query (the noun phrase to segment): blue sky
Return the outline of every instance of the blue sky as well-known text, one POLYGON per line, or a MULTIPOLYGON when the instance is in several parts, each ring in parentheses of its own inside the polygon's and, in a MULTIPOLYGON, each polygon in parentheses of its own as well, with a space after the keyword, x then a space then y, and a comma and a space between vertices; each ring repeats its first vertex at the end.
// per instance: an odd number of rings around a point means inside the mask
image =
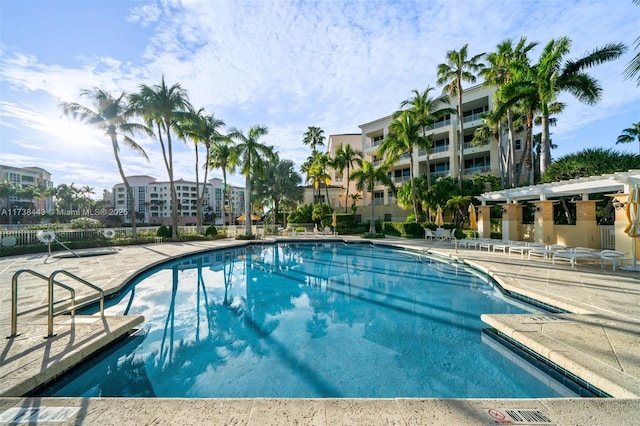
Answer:
MULTIPOLYGON (((436 66, 444 60, 446 51, 468 43, 470 55, 489 51, 506 38, 518 39, 523 36, 542 45, 555 37, 568 36, 573 40, 571 57, 577 57, 607 43, 623 42, 630 48, 623 58, 590 70, 604 88, 603 98, 595 107, 582 104, 565 94, 559 99, 568 105, 552 132, 552 139, 560 148, 551 153, 556 158, 591 146, 638 152, 636 144, 614 145, 618 134, 640 118, 640 90, 633 81, 623 80, 622 71, 633 55, 633 42, 640 33, 640 8, 630 0, 588 1, 548 0, 470 0, 376 1, 206 0, 124 1, 0 0, 0 163, 18 166, 41 166, 52 173, 54 184, 75 182, 76 186, 92 185, 98 194, 120 181, 109 141, 100 133, 63 116, 58 104, 64 101, 86 103, 79 91, 96 86, 114 92, 135 92, 141 84, 158 84, 163 74, 168 84, 181 83, 195 108, 203 107, 231 126, 247 131, 254 124, 266 125, 270 132, 262 141, 275 146, 281 157, 300 165, 310 153, 300 141, 308 126, 320 126, 326 134, 359 133, 358 125, 391 114, 414 90, 436 85, 436 66)), ((150 164, 123 146, 120 150, 126 174, 147 174, 166 180, 166 173, 157 141, 141 137, 136 138, 150 156, 150 164)), ((194 179, 193 144, 175 143, 175 178, 194 179)), ((530 56, 536 60, 540 47, 530 56)), ((236 184, 244 180, 234 176, 236 184)))

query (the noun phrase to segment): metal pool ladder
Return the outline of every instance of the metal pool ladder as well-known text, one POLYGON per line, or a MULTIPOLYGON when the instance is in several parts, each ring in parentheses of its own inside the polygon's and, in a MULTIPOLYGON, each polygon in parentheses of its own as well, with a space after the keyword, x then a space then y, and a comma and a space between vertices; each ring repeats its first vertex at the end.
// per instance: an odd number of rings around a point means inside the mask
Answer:
POLYGON ((18 313, 18 277, 24 273, 32 275, 48 282, 48 331, 45 338, 54 337, 53 328, 54 306, 56 304, 71 301, 71 306, 70 311, 72 316, 75 315, 75 310, 94 303, 99 300, 96 298, 90 298, 76 305, 75 289, 69 286, 55 280, 55 277, 60 274, 64 275, 98 292, 99 294, 100 312, 101 318, 104 318, 104 291, 100 288, 68 271, 62 269, 52 272, 48 277, 30 269, 22 269, 15 272, 12 278, 11 326, 11 334, 6 338, 12 338, 18 336, 17 327, 17 316, 35 310, 33 309, 18 313), (58 286, 70 292, 71 296, 54 302, 54 285, 58 286))

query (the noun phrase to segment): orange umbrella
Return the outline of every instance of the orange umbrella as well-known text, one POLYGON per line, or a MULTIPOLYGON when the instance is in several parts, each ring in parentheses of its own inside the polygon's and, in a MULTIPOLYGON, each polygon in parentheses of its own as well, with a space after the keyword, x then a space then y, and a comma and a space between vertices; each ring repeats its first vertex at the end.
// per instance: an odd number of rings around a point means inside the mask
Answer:
POLYGON ((470 228, 474 230, 477 226, 477 220, 475 206, 471 203, 470 202, 468 210, 469 214, 470 228))

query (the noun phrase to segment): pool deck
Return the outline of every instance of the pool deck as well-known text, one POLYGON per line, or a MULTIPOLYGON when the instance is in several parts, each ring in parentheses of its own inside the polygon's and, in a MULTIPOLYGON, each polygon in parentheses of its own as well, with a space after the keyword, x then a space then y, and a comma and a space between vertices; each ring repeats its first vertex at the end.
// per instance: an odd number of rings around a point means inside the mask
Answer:
MULTIPOLYGON (((567 425, 571 424, 634 425, 640 420, 640 273, 620 270, 613 272, 611 267, 581 262, 573 270, 568 263, 555 264, 538 258, 530 260, 517 255, 454 248, 450 244, 398 238, 384 238, 373 243, 425 250, 469 264, 490 274, 507 290, 559 307, 570 313, 535 315, 483 315, 484 322, 606 393, 614 398, 520 399, 160 399, 92 398, 22 398, 25 393, 76 365, 95 351, 138 326, 143 317, 76 317, 72 328, 68 316, 57 316, 54 325, 56 336, 46 339, 47 319, 40 308, 18 317, 18 336, 0 339, 0 424, 15 416, 18 409, 39 409, 42 424, 48 416, 58 416, 59 424, 319 424, 403 424, 463 425, 490 424, 509 419, 506 409, 523 409, 522 416, 533 414, 551 419, 546 424, 567 425)), ((117 292, 137 274, 151 265, 196 252, 231 246, 241 246, 247 242, 227 239, 209 242, 164 243, 122 247, 116 255, 74 258, 47 258, 46 253, 0 258, 0 335, 10 335, 11 278, 18 269, 32 269, 46 276, 59 269, 65 269, 99 286, 108 294, 117 292)), ((20 275, 18 305, 20 311, 47 305, 46 283, 29 275, 20 275)), ((314 237, 299 237, 299 241, 313 241, 314 237)), ((362 242, 361 238, 343 238, 362 242)))

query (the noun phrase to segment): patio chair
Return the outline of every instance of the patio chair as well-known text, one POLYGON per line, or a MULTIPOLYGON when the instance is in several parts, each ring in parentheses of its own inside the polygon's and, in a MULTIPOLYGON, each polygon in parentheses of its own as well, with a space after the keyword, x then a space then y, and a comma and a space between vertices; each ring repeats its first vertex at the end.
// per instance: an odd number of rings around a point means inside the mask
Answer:
POLYGON ((627 254, 624 252, 612 250, 602 250, 601 252, 597 253, 600 257, 601 268, 604 268, 605 262, 612 262, 612 271, 616 272, 618 264, 623 265, 625 260, 624 256, 627 254))
POLYGON ((552 244, 547 246, 538 248, 534 248, 528 251, 528 260, 530 260, 532 256, 537 256, 542 258, 545 262, 547 258, 551 258, 555 253, 559 251, 563 251, 567 250, 566 246, 558 244, 552 244))
POLYGON ((425 239, 427 239, 432 240, 436 238, 436 236, 434 232, 430 229, 428 228, 424 228, 425 235, 425 239))

